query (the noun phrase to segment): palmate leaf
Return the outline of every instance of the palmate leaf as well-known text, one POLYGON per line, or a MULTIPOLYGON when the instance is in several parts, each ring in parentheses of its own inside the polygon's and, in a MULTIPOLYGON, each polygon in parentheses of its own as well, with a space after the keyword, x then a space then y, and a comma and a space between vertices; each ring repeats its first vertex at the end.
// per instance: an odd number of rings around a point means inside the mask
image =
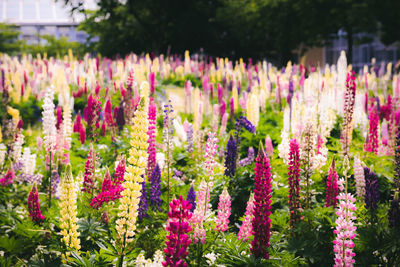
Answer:
POLYGON ((10 252, 17 251, 19 247, 23 245, 23 242, 20 240, 14 238, 14 237, 9 238, 6 236, 2 236, 4 237, 0 237, 0 247, 8 252, 10 252))

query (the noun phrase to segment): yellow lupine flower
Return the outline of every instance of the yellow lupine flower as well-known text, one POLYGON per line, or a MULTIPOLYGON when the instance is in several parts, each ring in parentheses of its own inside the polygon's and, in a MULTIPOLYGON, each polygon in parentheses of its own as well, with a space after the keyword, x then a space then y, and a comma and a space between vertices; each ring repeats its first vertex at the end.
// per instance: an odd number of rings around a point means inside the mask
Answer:
POLYGON ((126 169, 127 171, 122 185, 125 189, 121 194, 118 216, 119 217, 116 222, 116 228, 119 240, 123 243, 127 243, 131 242, 134 235, 136 219, 138 214, 137 212, 141 194, 141 184, 143 181, 142 175, 144 175, 147 161, 147 152, 148 142, 147 144, 148 137, 147 133, 148 129, 148 116, 147 111, 148 99, 143 97, 136 111, 133 119, 130 144, 132 146, 129 152, 128 165, 126 169))
POLYGON ((74 250, 80 250, 80 245, 79 234, 77 231, 78 227, 76 223, 78 219, 77 218, 76 191, 75 193, 74 180, 72 174, 71 166, 69 163, 66 168, 66 172, 61 184, 60 211, 61 216, 60 221, 61 234, 63 235, 63 240, 65 244, 69 249, 74 250))
POLYGON ((15 109, 9 106, 7 106, 7 111, 10 116, 11 116, 15 123, 18 123, 20 117, 20 113, 18 109, 15 109))

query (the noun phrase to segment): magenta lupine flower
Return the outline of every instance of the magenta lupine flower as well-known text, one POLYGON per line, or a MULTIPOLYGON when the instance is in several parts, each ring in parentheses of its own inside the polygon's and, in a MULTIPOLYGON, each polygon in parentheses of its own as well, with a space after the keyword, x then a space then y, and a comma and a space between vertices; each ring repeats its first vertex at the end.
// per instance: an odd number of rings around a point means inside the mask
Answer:
POLYGON ((245 217, 240 228, 238 235, 238 239, 243 239, 243 241, 247 241, 252 234, 253 236, 253 230, 252 223, 254 215, 254 210, 255 206, 254 199, 254 193, 251 193, 249 200, 248 200, 245 213, 245 217))
POLYGON ((147 133, 149 137, 148 140, 148 147, 147 151, 148 151, 147 173, 147 177, 151 177, 156 164, 156 142, 155 138, 156 124, 156 111, 157 109, 155 104, 153 98, 150 98, 149 110, 148 117, 149 124, 148 131, 147 133))
POLYGON ((108 126, 113 126, 115 124, 113 118, 112 109, 112 105, 110 99, 106 102, 106 104, 104 109, 104 113, 105 121, 106 122, 108 126))
POLYGON ((84 126, 82 125, 81 124, 80 131, 80 140, 81 144, 84 144, 86 140, 86 131, 84 126))
POLYGON ((102 188, 100 194, 93 198, 90 204, 93 208, 97 209, 101 207, 104 203, 109 203, 107 202, 113 201, 122 197, 121 193, 124 189, 121 185, 123 178, 125 166, 125 161, 121 160, 115 172, 113 181, 112 182, 110 174, 107 168, 102 185, 102 188), (121 168, 123 168, 122 175, 122 181, 121 178, 121 168))
MULTIPOLYGON (((218 101, 220 104, 223 100, 223 88, 222 88, 220 83, 217 84, 218 97, 218 101)), ((221 117, 223 114, 225 113, 221 113, 221 117)))
POLYGON ((125 189, 120 185, 116 187, 114 187, 108 191, 101 192, 99 195, 93 198, 90 204, 94 209, 98 209, 99 208, 105 203, 107 203, 111 201, 114 201, 122 197, 121 194, 121 192, 125 189))
POLYGON ((289 155, 289 165, 288 169, 289 169, 288 175, 289 187, 289 202, 290 218, 289 223, 292 228, 296 222, 300 220, 300 207, 301 209, 300 202, 300 161, 299 146, 296 139, 292 139, 289 144, 290 148, 289 155))
POLYGON ((164 249, 165 259, 162 263, 163 266, 171 266, 175 267, 182 266, 187 266, 185 259, 188 254, 188 247, 191 243, 191 239, 189 238, 188 233, 192 231, 189 221, 193 214, 190 212, 191 204, 186 201, 180 195, 179 199, 174 199, 169 203, 170 209, 168 216, 169 217, 166 229, 168 232, 166 244, 167 248, 164 249))
POLYGON ((126 164, 125 158, 121 158, 123 159, 120 159, 117 166, 114 174, 114 178, 112 182, 114 188, 120 185, 121 185, 124 180, 124 176, 125 172, 126 164))
POLYGON ((41 213, 39 202, 38 193, 37 189, 36 184, 34 184, 29 194, 28 199, 28 206, 29 216, 33 219, 31 220, 37 224, 40 224, 45 218, 41 213))
POLYGON ((4 187, 5 186, 7 186, 13 183, 15 176, 15 174, 13 166, 11 165, 8 170, 6 174, 1 178, 0 179, 0 185, 4 187))
POLYGON ((89 138, 93 138, 95 129, 96 129, 100 127, 99 121, 100 122, 101 103, 98 99, 98 97, 91 94, 88 99, 87 103, 87 107, 85 107, 84 112, 84 119, 86 120, 87 124, 87 134, 89 138))
POLYGON ((216 221, 216 229, 214 230, 224 232, 228 229, 229 219, 229 218, 231 214, 231 198, 226 188, 224 188, 223 192, 220 194, 219 199, 218 209, 218 213, 216 221))
POLYGON ((338 175, 336 171, 335 160, 333 160, 328 173, 327 182, 326 201, 326 205, 324 206, 328 207, 331 206, 336 207, 337 202, 338 188, 337 181, 338 183, 338 175))
POLYGON ((77 114, 73 127, 73 132, 76 133, 80 133, 82 125, 81 119, 81 115, 79 114, 77 114))
POLYGON ((87 193, 92 194, 94 187, 95 178, 94 174, 95 170, 96 154, 94 150, 93 146, 91 146, 89 151, 87 160, 85 166, 84 177, 83 186, 81 190, 82 192, 86 192, 87 193))
POLYGON ((346 180, 342 179, 339 179, 338 184, 341 192, 337 198, 339 201, 339 206, 336 213, 338 217, 336 221, 336 227, 333 233, 337 235, 334 241, 333 240, 334 248, 333 250, 335 254, 334 262, 335 261, 334 267, 353 267, 355 253, 353 252, 354 244, 353 240, 356 236, 356 228, 354 225, 354 221, 356 218, 353 212, 356 211, 355 199, 352 194, 343 192, 345 188, 344 185, 346 180))
POLYGON ((56 128, 59 129, 61 124, 62 124, 63 119, 61 118, 63 117, 62 114, 62 109, 59 105, 56 109, 57 120, 56 124, 56 128))
POLYGON ((152 71, 149 75, 150 90, 150 94, 153 95, 154 95, 155 91, 155 73, 153 72, 152 71))
POLYGON ((111 177, 108 169, 107 169, 104 177, 101 190, 103 192, 108 191, 113 188, 112 184, 111 177))
POLYGON ((224 100, 223 99, 220 103, 219 107, 219 111, 221 119, 222 119, 223 116, 226 112, 226 104, 224 100))
POLYGON ((367 142, 364 146, 365 151, 370 152, 377 154, 379 145, 378 134, 379 120, 379 116, 377 111, 376 108, 371 108, 369 115, 369 134, 367 140, 367 142))
POLYGON ((214 174, 214 167, 216 163, 215 159, 215 155, 217 151, 218 145, 217 146, 218 140, 215 136, 217 135, 215 133, 209 132, 208 137, 208 139, 205 148, 205 156, 204 154, 205 160, 205 166, 207 171, 211 178, 211 180, 214 174))
POLYGON ((233 96, 230 100, 230 114, 231 118, 234 118, 235 110, 234 104, 234 100, 233 96))
POLYGON ((257 158, 256 157, 255 178, 254 201, 255 206, 254 209, 254 217, 252 223, 254 238, 251 243, 251 250, 255 257, 268 259, 269 255, 268 250, 270 237, 271 223, 270 217, 271 211, 271 194, 272 190, 271 185, 271 176, 269 160, 263 149, 262 145, 260 145, 257 158))

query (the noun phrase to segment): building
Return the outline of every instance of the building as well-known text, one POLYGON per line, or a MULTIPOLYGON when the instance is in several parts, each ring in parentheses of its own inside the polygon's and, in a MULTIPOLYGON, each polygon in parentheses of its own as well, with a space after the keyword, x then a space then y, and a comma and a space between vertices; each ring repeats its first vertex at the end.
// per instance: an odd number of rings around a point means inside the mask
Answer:
MULTIPOLYGON (((74 41, 83 43, 86 41, 87 35, 84 31, 77 30, 79 23, 83 19, 82 16, 71 16, 68 9, 64 5, 62 0, 57 1, 51 0, 0 0, 0 22, 15 24, 19 29, 21 33, 21 38, 27 41, 28 44, 33 44, 45 41, 38 36, 46 34, 53 35, 58 38, 63 36, 67 37, 69 41, 74 41)), ((85 1, 85 7, 95 9, 95 5, 94 1, 85 1)))

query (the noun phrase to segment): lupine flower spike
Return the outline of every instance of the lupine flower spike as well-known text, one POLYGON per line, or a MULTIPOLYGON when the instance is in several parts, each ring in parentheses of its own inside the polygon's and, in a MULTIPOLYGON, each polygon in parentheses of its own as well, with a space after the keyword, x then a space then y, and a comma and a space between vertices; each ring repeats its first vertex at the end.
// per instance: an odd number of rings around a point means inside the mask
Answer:
POLYGON ((260 143, 258 155, 256 159, 255 175, 254 204, 255 202, 254 215, 252 223, 254 238, 251 243, 251 250, 255 257, 268 259, 269 255, 268 251, 270 236, 271 221, 270 217, 271 213, 271 194, 272 190, 271 185, 271 171, 269 160, 265 152, 261 143, 260 143))

